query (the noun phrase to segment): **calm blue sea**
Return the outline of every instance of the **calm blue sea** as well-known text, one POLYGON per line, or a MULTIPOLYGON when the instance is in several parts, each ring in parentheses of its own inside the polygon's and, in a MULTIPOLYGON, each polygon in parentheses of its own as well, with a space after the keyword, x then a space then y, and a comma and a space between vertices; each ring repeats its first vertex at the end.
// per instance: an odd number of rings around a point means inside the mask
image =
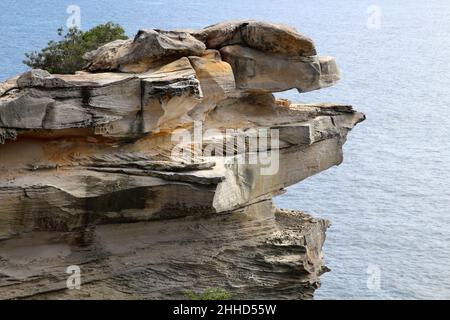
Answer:
POLYGON ((282 0, 172 1, 132 0, 122 1, 54 0, 1 0, 0 8, 0 81, 27 69, 22 65, 23 53, 44 46, 49 39, 55 38, 57 28, 65 25, 69 15, 66 11, 70 4, 81 8, 81 28, 85 29, 110 20, 122 24, 130 36, 143 27, 169 29, 185 27, 202 27, 225 19, 250 18, 291 24, 315 40, 319 53, 336 56, 344 80, 332 88, 302 95, 291 92, 281 94, 289 99, 305 102, 326 101, 352 104, 367 115, 367 120, 352 132, 345 147, 345 159, 342 165, 322 173, 288 189, 288 193, 276 199, 278 206, 301 209, 332 221, 325 247, 326 263, 333 271, 322 276, 323 284, 316 294, 317 299, 354 298, 372 299, 425 298, 450 298, 450 2, 446 0, 411 1, 405 0, 356 0, 336 1, 314 0, 282 0))

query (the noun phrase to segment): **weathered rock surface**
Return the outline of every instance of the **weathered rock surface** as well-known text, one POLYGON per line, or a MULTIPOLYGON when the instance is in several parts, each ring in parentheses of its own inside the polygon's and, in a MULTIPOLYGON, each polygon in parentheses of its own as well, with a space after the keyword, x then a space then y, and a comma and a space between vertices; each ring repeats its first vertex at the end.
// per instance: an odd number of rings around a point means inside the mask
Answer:
POLYGON ((187 289, 200 290, 209 287, 224 287, 237 298, 311 298, 324 270, 321 249, 328 223, 300 213, 273 209, 271 199, 289 186, 343 161, 342 148, 348 132, 365 117, 348 105, 328 104, 294 104, 287 100, 275 99, 271 93, 295 88, 302 92, 331 86, 340 78, 333 57, 317 57, 311 40, 288 27, 250 21, 221 23, 196 32, 148 30, 140 31, 134 40, 115 41, 87 54, 88 68, 73 75, 54 75, 42 70, 32 70, 0 84, 0 298, 180 298, 187 289), (83 277, 81 290, 67 290, 65 269, 70 265, 81 266, 83 277))
POLYGON ((279 92, 288 90, 293 88, 297 88, 299 92, 306 92, 316 90, 334 85, 340 79, 339 74, 334 58, 330 57, 301 57, 286 59, 249 48, 236 45, 223 47, 220 51, 224 61, 228 62, 232 67, 235 75, 237 88, 241 90, 253 92, 279 92))
POLYGON ((1 260, 0 296, 4 298, 63 299, 151 299, 184 298, 185 292, 193 288, 200 290, 213 287, 225 287, 232 291, 235 298, 251 298, 270 299, 276 298, 295 299, 310 299, 318 284, 318 276, 324 271, 321 249, 328 221, 314 219, 301 212, 273 210, 269 202, 262 202, 231 214, 198 219, 112 224, 97 226, 83 232, 32 232, 18 240, 7 240, 0 243, 1 260), (70 265, 81 265, 83 280, 80 290, 66 290, 66 267, 70 265))
POLYGON ((89 62, 87 69, 91 71, 119 70, 125 72, 142 72, 147 70, 153 65, 181 57, 193 55, 199 55, 203 53, 205 49, 205 45, 186 32, 154 30, 150 29, 148 30, 140 30, 132 41, 130 40, 116 41, 100 48, 93 52, 87 53, 85 57, 89 62))
POLYGON ((237 21, 227 21, 210 26, 198 31, 192 34, 205 42, 208 48, 217 49, 229 45, 234 45, 236 44, 245 46, 269 53, 278 54, 285 56, 311 56, 316 55, 316 51, 313 40, 301 34, 296 30, 289 26, 271 23, 250 20, 246 21, 235 20, 237 21))

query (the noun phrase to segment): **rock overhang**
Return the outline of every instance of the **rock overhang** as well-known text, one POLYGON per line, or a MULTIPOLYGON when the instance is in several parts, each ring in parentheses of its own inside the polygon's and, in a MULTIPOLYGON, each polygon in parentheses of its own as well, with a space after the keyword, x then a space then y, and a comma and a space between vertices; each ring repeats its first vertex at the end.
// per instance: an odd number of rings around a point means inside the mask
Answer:
MULTIPOLYGON (((82 233, 91 228, 100 230, 103 225, 153 221, 189 217, 203 221, 225 215, 248 214, 248 218, 274 222, 274 212, 270 211, 272 197, 291 185, 342 162, 342 147, 349 131, 366 117, 349 106, 329 103, 301 104, 275 98, 272 93, 295 88, 302 92, 321 89, 335 84, 341 78, 334 58, 317 56, 313 41, 290 27, 257 21, 229 21, 194 31, 169 31, 142 29, 134 39, 114 41, 86 54, 87 68, 72 75, 54 75, 42 70, 31 70, 0 85, 0 239, 12 239, 37 232, 82 233), (246 161, 253 156, 258 157, 277 154, 275 171, 262 175, 268 164, 263 162, 250 163, 246 161), (247 148, 252 138, 262 131, 269 144, 247 148), (173 138, 178 133, 189 134, 189 139, 185 141, 173 138), (182 147, 187 153, 173 154, 176 147, 182 147), (202 139, 199 144, 194 136, 200 133, 202 139)), ((282 277, 293 270, 305 269, 302 278, 317 284, 322 262, 320 251, 327 223, 321 222, 310 226, 317 234, 302 245, 311 248, 312 257, 295 254, 278 255, 271 249, 264 254, 264 264, 287 271, 282 277), (308 260, 314 268, 305 267, 308 260)), ((244 240, 235 246, 259 247, 262 243, 244 240)), ((289 246, 295 247, 300 240, 293 236, 289 246)), ((276 225, 277 233, 284 232, 281 225, 276 225)))

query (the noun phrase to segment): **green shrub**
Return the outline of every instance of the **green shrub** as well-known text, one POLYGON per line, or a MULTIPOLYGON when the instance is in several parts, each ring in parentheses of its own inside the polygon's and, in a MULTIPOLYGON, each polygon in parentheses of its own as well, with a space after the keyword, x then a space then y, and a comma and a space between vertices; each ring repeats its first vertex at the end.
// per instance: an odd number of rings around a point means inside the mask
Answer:
POLYGON ((120 25, 110 22, 99 25, 89 30, 84 32, 76 28, 70 28, 63 37, 64 28, 58 29, 58 35, 63 38, 58 41, 52 41, 48 42, 48 46, 39 52, 35 51, 25 54, 26 59, 22 62, 33 69, 44 69, 51 73, 68 74, 80 70, 84 67, 85 62, 81 57, 87 52, 93 50, 109 42, 120 39, 127 39, 124 29, 120 25))
POLYGON ((205 289, 202 293, 197 293, 192 290, 190 290, 185 293, 185 298, 189 300, 228 300, 232 298, 232 294, 227 291, 223 289, 219 288, 207 288, 209 289, 205 289))

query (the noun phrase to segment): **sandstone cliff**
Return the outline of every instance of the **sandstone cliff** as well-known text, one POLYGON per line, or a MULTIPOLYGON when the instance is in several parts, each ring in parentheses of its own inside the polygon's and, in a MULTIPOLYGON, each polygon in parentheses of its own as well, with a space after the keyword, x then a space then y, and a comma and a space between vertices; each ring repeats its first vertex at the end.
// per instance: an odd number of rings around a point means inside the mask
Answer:
POLYGON ((348 132, 365 117, 348 105, 326 104, 293 104, 286 100, 275 99, 272 93, 293 89, 304 92, 332 86, 340 79, 334 58, 317 56, 313 41, 290 27, 255 21, 229 21, 199 30, 140 30, 134 39, 114 41, 86 54, 86 69, 73 75, 55 75, 42 70, 32 70, 0 84, 0 298, 181 298, 185 289, 226 288, 237 298, 311 298, 323 271, 322 248, 328 221, 314 219, 304 213, 275 209, 270 201, 286 187, 342 162, 342 148, 348 132), (81 267, 81 290, 66 289, 66 268, 72 265, 81 267))

